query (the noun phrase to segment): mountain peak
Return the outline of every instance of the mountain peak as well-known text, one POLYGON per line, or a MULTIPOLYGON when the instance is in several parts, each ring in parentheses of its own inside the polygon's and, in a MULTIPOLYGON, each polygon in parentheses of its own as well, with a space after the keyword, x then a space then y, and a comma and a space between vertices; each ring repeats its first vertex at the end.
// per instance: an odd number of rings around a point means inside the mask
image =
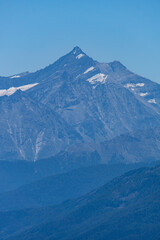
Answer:
POLYGON ((79 54, 83 53, 83 52, 80 47, 76 46, 75 46, 71 52, 75 54, 79 54))
POLYGON ((117 61, 114 61, 108 64, 111 66, 113 71, 117 71, 119 70, 123 71, 121 70, 126 70, 126 68, 121 62, 116 60, 117 61))

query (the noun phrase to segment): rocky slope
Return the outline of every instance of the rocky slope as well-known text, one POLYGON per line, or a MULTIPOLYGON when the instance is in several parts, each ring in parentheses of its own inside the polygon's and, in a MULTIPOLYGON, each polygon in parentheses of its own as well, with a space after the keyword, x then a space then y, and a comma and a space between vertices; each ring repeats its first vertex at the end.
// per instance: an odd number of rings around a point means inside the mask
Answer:
POLYGON ((122 134, 134 131, 139 129, 143 130, 156 127, 160 125, 160 85, 137 75, 131 72, 119 62, 116 61, 109 64, 99 63, 86 55, 79 47, 75 47, 72 51, 54 63, 47 67, 34 73, 28 73, 5 78, 6 77, 0 77, 0 109, 1 113, 0 122, 0 137, 1 141, 0 156, 0 160, 13 160, 17 159, 22 160, 35 161, 43 158, 47 158, 67 149, 69 147, 81 144, 88 144, 92 145, 106 141, 122 134))

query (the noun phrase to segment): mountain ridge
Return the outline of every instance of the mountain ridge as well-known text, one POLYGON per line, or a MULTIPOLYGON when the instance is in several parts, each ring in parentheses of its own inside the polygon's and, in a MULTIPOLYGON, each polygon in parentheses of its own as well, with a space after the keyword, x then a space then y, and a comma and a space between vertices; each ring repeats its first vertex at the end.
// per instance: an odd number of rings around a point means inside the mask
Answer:
POLYGON ((54 63, 45 68, 34 73, 30 73, 22 77, 0 79, 0 110, 3 116, 0 119, 2 130, 0 126, 0 139, 5 139, 0 150, 0 160, 24 159, 28 161, 36 161, 43 158, 51 157, 73 145, 80 144, 98 144, 105 141, 110 140, 117 136, 137 130, 144 130, 160 126, 160 85, 149 80, 141 77, 131 72, 125 67, 117 61, 110 63, 99 63, 88 56, 77 46, 72 51, 59 59, 54 63), (10 100, 10 107, 7 105, 10 100), (8 108, 8 112, 4 111, 8 108))
POLYGON ((36 209, 32 209, 2 213, 0 215, 6 220, 0 224, 0 231, 2 232, 3 240, 19 239, 23 240, 37 240, 42 238, 48 240, 53 239, 61 240, 76 239, 80 240, 87 239, 87 240, 94 239, 102 240, 107 239, 119 240, 123 239, 128 240, 132 239, 137 240, 144 239, 151 240, 153 239, 158 240, 160 232, 159 228, 160 224, 159 214, 160 206, 159 202, 160 196, 159 186, 160 182, 160 165, 150 168, 142 168, 130 171, 121 176, 114 179, 100 188, 96 189, 85 195, 79 198, 65 202, 59 205, 51 207, 36 209), (14 227, 12 227, 14 218, 14 227), (18 220, 15 219, 19 216, 18 220))

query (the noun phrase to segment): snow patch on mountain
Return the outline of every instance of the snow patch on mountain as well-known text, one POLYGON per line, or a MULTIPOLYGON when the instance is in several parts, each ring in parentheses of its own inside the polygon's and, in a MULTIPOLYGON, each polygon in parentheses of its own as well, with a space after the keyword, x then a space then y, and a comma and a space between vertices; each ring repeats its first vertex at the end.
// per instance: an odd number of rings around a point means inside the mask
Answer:
POLYGON ((131 91, 135 91, 135 89, 133 88, 131 88, 131 91))
POLYGON ((83 73, 86 74, 91 71, 95 69, 94 68, 93 66, 89 68, 83 73))
POLYGON ((124 86, 127 88, 141 87, 142 87, 146 84, 142 83, 138 83, 136 84, 132 83, 128 83, 124 86))
POLYGON ((30 84, 18 87, 12 87, 8 89, 4 89, 0 90, 0 95, 1 97, 6 95, 9 96, 13 94, 18 90, 25 91, 39 84, 40 83, 33 83, 35 84, 30 84))
POLYGON ((37 137, 36 142, 36 150, 35 148, 36 152, 35 150, 35 156, 34 161, 38 160, 37 159, 38 154, 41 149, 41 148, 43 144, 43 140, 44 132, 40 132, 37 137))
POLYGON ((157 104, 155 99, 151 99, 147 101, 150 103, 157 104))
POLYGON ((141 87, 145 86, 144 85, 144 83, 137 83, 136 86, 141 87))
POLYGON ((80 54, 75 58, 80 59, 85 56, 84 54, 80 54))
POLYGON ((135 84, 132 84, 128 83, 124 86, 127 88, 131 88, 130 87, 134 88, 135 86, 135 84))
POLYGON ((92 87, 94 89, 98 86, 96 85, 92 87))
POLYGON ((105 83, 107 78, 108 78, 108 75, 102 74, 103 73, 99 73, 97 74, 92 77, 86 80, 92 84, 94 84, 98 82, 101 82, 99 83, 104 84, 105 83))
POLYGON ((148 92, 144 92, 146 93, 140 93, 139 95, 142 97, 144 97, 148 95, 148 92))
POLYGON ((18 78, 22 76, 19 75, 15 75, 11 77, 9 78, 18 78))

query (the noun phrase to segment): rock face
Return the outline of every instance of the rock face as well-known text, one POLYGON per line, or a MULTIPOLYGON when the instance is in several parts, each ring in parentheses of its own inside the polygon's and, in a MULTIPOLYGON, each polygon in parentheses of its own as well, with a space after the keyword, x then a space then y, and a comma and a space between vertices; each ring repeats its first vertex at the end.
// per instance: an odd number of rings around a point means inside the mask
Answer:
POLYGON ((96 150, 94 146, 110 140, 122 134, 127 134, 134 131, 152 129, 160 125, 160 85, 137 75, 131 72, 119 62, 106 63, 99 63, 86 55, 79 47, 75 47, 71 52, 54 63, 43 69, 34 73, 30 73, 22 74, 10 77, 0 77, 0 110, 1 114, 0 121, 0 160, 13 160, 17 159, 21 160, 34 161, 55 155, 69 148, 73 149, 79 146, 90 146, 96 150))

